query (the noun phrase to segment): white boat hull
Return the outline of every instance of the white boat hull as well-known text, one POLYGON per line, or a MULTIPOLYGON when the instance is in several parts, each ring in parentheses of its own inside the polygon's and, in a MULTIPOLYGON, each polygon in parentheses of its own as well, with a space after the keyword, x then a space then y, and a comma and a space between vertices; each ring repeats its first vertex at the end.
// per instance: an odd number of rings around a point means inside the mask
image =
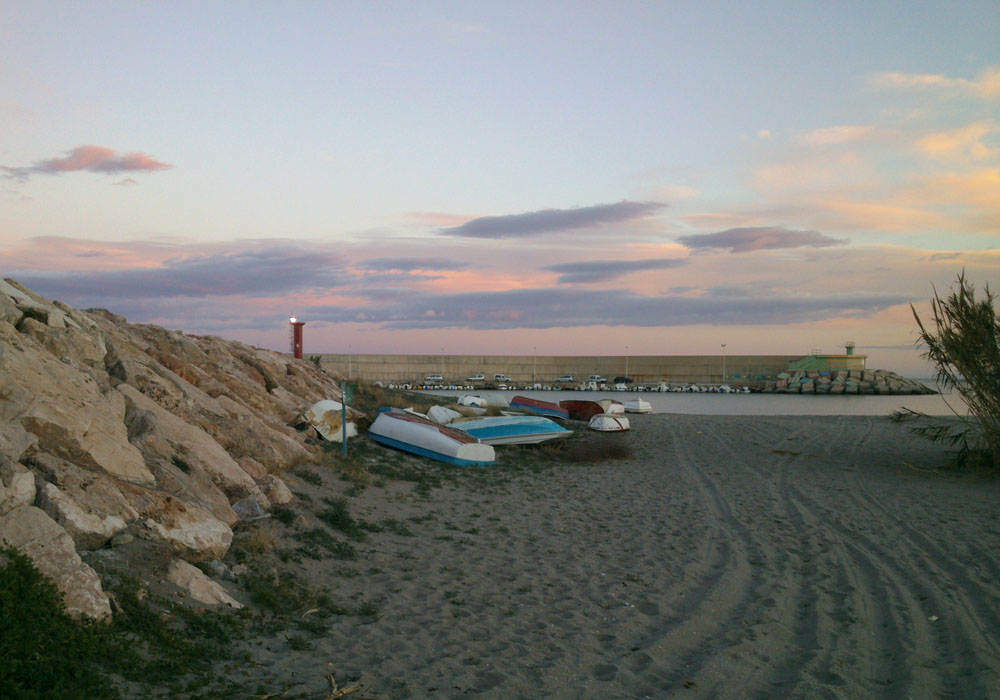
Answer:
MULTIPOLYGON (((314 428, 321 437, 330 442, 342 442, 344 433, 342 424, 343 408, 342 403, 332 400, 322 400, 312 405, 303 415, 304 419, 314 428)), ((346 428, 346 434, 348 438, 358 436, 356 424, 349 421, 346 428)))
POLYGON ((649 413, 652 409, 651 404, 641 399, 632 399, 624 401, 624 410, 628 413, 649 413))
POLYGON ((495 451, 491 445, 484 444, 469 434, 447 426, 438 425, 427 419, 398 409, 382 409, 368 430, 368 435, 379 443, 425 457, 461 466, 489 466, 495 464, 495 451))
POLYGON ((593 430, 603 432, 622 432, 630 429, 630 424, 629 419, 622 414, 614 414, 604 413, 593 416, 589 422, 588 427, 593 430))

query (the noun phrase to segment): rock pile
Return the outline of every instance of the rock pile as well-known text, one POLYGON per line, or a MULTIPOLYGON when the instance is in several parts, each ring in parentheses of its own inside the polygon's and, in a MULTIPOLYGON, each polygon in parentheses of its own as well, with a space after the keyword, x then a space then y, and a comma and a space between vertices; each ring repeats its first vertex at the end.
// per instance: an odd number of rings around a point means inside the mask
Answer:
POLYGON ((769 380, 763 390, 764 392, 783 393, 850 394, 932 394, 937 393, 921 382, 903 377, 891 371, 879 370, 808 371, 800 370, 779 373, 774 380, 769 380))
MULTIPOLYGON (((215 561, 224 555, 233 539, 233 526, 240 518, 258 517, 274 503, 287 502, 292 496, 278 474, 297 464, 315 461, 320 451, 291 426, 298 415, 318 399, 340 399, 339 378, 299 359, 214 337, 195 337, 153 326, 127 323, 125 318, 103 310, 82 311, 42 298, 10 279, 0 281, 0 539, 28 554, 61 588, 70 612, 100 619, 112 610, 94 571, 78 556, 120 542, 147 540, 187 562, 215 561)), ((172 562, 177 581, 196 581, 189 567, 172 562)))

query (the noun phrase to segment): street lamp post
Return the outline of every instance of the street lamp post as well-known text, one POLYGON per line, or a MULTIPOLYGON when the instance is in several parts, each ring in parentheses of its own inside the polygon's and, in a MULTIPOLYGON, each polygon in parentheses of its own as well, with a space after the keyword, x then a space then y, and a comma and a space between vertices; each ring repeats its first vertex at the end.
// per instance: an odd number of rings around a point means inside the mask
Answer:
POLYGON ((536 366, 537 346, 533 346, 533 362, 532 383, 534 384, 536 381, 536 366))
POLYGON ((722 378, 723 382, 727 381, 726 380, 726 343, 721 344, 723 352, 723 357, 722 378))
POLYGON ((625 377, 627 381, 629 377, 628 365, 629 367, 629 347, 627 344, 625 347, 625 377))

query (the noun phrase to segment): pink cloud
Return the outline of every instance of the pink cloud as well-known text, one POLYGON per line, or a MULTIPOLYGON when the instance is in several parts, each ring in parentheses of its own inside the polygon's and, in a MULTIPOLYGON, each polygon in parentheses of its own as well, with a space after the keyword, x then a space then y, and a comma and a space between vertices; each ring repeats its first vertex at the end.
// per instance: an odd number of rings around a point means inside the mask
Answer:
POLYGON ((113 174, 128 172, 152 172, 169 169, 174 166, 156 160, 147 154, 136 152, 119 155, 112 149, 106 147, 93 145, 84 145, 70 150, 66 157, 48 159, 27 167, 2 167, 9 177, 24 181, 33 174, 57 174, 80 171, 113 174))

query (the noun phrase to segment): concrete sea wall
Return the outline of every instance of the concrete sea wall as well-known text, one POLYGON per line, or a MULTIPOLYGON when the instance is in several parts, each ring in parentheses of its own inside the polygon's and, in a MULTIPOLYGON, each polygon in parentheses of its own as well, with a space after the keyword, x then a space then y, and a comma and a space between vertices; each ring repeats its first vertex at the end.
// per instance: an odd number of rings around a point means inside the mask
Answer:
POLYGON ((618 376, 630 376, 635 383, 680 382, 702 383, 757 384, 786 370, 790 362, 801 360, 805 355, 658 356, 536 356, 353 354, 306 354, 307 358, 319 356, 322 364, 353 380, 407 383, 422 383, 427 375, 441 374, 445 383, 466 383, 467 378, 479 373, 485 375, 487 383, 491 383, 494 374, 504 374, 516 383, 553 383, 560 375, 573 375, 576 382, 583 382, 593 373, 611 380, 618 376))

